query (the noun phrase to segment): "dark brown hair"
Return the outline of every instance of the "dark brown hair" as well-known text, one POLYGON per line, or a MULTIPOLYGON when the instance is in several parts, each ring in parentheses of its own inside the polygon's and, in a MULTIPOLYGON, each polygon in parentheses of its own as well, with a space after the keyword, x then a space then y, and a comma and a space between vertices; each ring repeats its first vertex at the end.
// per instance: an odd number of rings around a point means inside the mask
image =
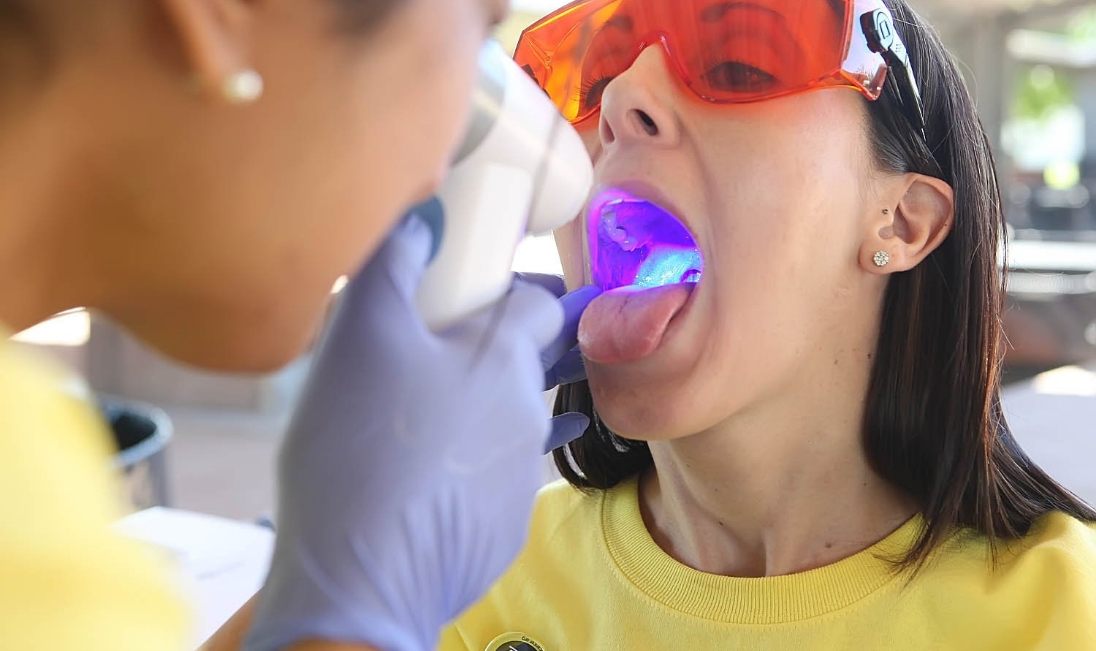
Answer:
MULTIPOLYGON (((0 0, 0 79, 5 80, 0 86, 0 112, 7 106, 9 91, 26 81, 32 85, 50 78, 56 63, 56 43, 50 30, 49 11, 62 12, 69 8, 49 7, 28 0, 0 0)), ((410 0, 328 0, 333 5, 332 32, 361 38, 371 34, 383 26, 397 9, 410 0)), ((78 0, 90 4, 95 0, 78 0)))
MULTIPOLYGON (((32 86, 49 78, 56 65, 56 46, 51 29, 49 12, 68 12, 72 7, 49 6, 30 0, 0 0, 0 77, 4 83, 0 85, 0 113, 6 108, 11 90, 26 81, 32 86)), ((397 9, 411 0, 328 0, 333 7, 332 28, 334 33, 358 37, 368 36, 384 25, 397 9)), ((69 0, 74 6, 91 5, 98 0, 69 0)))
MULTIPOLYGON (((970 527, 988 536, 991 542, 1024 536, 1038 517, 1057 510, 1083 520, 1096 521, 1096 511, 1047 476, 1019 447, 1007 424, 999 395, 1004 340, 1000 322, 1005 288, 998 252, 1005 226, 992 151, 960 72, 935 31, 902 0, 887 0, 911 57, 925 105, 927 144, 901 110, 901 96, 892 80, 880 100, 869 104, 869 133, 879 168, 890 173, 918 173, 940 178, 955 188, 955 225, 948 239, 916 269, 893 276, 886 293, 881 328, 863 420, 863 445, 871 465, 884 478, 917 499, 927 528, 902 564, 909 569, 921 566, 935 546, 957 527, 970 527)), ((554 453, 558 469, 569 482, 583 489, 608 489, 650 467, 653 461, 646 443, 625 440, 610 432, 598 419, 587 383, 562 387, 556 402, 556 413, 575 411, 591 416, 591 425, 582 437, 554 453)))
POLYGON ((38 15, 25 5, 22 0, 0 0, 0 71, 5 81, 5 86, 10 85, 13 79, 18 78, 34 79, 43 77, 48 72, 51 61, 44 28, 38 15))
MULTIPOLYGON (((398 6, 405 4, 408 0, 329 0, 337 7, 336 28, 340 31, 363 34, 370 32, 384 24, 398 6)), ((26 0, 0 0, 0 43, 16 38, 35 43, 40 46, 44 45, 41 17, 35 12, 34 3, 26 0)))

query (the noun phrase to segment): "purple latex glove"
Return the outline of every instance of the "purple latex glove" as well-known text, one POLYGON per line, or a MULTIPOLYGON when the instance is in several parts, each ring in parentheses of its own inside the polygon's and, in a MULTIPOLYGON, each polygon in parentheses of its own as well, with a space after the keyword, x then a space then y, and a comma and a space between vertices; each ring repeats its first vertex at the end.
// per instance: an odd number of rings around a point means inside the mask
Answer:
MULTIPOLYGON (((541 358, 545 369, 545 390, 580 381, 586 378, 584 360, 577 346, 577 331, 581 317, 587 306, 603 292, 597 286, 588 285, 567 294, 564 279, 556 275, 525 273, 520 273, 516 275, 520 281, 541 286, 560 298, 565 314, 563 331, 551 344, 542 350, 541 358)), ((589 418, 583 414, 571 412, 552 418, 552 431, 548 446, 549 451, 563 446, 582 435, 589 425, 589 418)))
POLYGON ((345 291, 343 301, 320 351, 280 456, 278 537, 271 572, 262 593, 246 649, 266 651, 306 638, 365 643, 391 651, 434 650, 440 628, 477 600, 509 565, 524 543, 533 502, 544 475, 542 457, 549 434, 549 413, 542 397, 544 373, 540 352, 556 340, 563 320, 558 299, 542 288, 518 281, 497 312, 476 316, 438 336, 428 330, 414 308, 414 294, 428 257, 432 237, 419 219, 405 221, 345 291))

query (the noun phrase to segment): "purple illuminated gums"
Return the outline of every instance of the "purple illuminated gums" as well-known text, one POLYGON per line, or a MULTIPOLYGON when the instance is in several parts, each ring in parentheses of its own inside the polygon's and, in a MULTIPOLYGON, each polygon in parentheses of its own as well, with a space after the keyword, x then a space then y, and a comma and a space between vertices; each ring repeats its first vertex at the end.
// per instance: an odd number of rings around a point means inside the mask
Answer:
POLYGON ((703 258, 694 239, 686 227, 675 217, 655 204, 620 191, 604 192, 595 199, 588 217, 590 255, 594 283, 606 291, 626 286, 649 288, 682 283, 699 283, 703 274, 703 258))

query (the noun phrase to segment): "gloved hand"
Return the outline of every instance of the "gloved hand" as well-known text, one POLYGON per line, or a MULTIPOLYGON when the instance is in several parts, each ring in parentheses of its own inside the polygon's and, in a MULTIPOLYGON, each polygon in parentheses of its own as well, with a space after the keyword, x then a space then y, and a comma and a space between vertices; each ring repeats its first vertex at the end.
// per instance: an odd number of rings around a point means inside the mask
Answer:
POLYGON ((271 572, 262 593, 246 649, 271 651, 303 638, 365 643, 392 651, 433 650, 440 628, 480 597, 512 561, 524 543, 534 497, 544 478, 542 458, 549 432, 549 414, 541 395, 545 378, 540 352, 557 339, 563 321, 559 301, 544 289, 518 281, 497 312, 474 317, 438 336, 430 332, 415 311, 414 294, 428 257, 431 239, 428 229, 416 217, 402 224, 344 293, 343 301, 320 351, 280 455, 278 535, 271 572))
MULTIPOLYGON (((520 273, 516 275, 520 281, 541 286, 559 297, 564 309, 565 321, 561 334, 547 347, 542 351, 542 360, 545 370, 545 389, 549 390, 558 386, 584 380, 586 376, 583 358, 577 344, 577 330, 582 315, 589 303, 603 293, 597 286, 588 285, 568 294, 563 278, 555 275, 528 273, 520 273)), ((560 415, 552 419, 552 430, 547 451, 561 447, 582 435, 589 425, 589 418, 582 414, 573 412, 560 415)))

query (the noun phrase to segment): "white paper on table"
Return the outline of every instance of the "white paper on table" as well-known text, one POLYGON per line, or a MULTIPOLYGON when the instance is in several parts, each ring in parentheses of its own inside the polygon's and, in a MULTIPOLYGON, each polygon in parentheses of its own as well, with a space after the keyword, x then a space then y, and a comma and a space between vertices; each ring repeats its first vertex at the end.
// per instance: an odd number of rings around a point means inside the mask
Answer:
POLYGON ((1026 453, 1057 481, 1090 503, 1096 502, 1096 476, 1092 469, 1096 454, 1096 362, 1085 367, 1067 367, 1047 372, 1027 381, 1007 387, 1002 392, 1003 405, 1013 434, 1026 453))
POLYGON ((269 529, 255 525, 203 514, 159 507, 155 507, 128 516, 116 524, 116 529, 122 534, 149 544, 168 554, 179 568, 185 591, 190 595, 196 616, 193 646, 198 646, 217 630, 233 613, 258 591, 267 575, 274 544, 274 534, 269 529))

